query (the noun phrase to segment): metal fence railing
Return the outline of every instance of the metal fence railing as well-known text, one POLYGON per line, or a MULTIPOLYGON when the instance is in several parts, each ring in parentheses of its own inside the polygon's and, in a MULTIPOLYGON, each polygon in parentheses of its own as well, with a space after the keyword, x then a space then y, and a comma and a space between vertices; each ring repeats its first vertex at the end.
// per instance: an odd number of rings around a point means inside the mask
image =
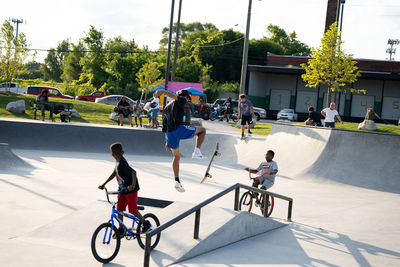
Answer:
MULTIPOLYGON (((159 233, 193 213, 195 213, 194 232, 193 238, 197 240, 199 236, 200 216, 200 212, 203 207, 218 199, 234 190, 235 190, 234 206, 234 210, 236 211, 240 210, 239 204, 239 200, 240 188, 246 189, 250 191, 259 193, 263 195, 270 195, 275 197, 281 199, 288 201, 288 210, 287 221, 291 221, 293 201, 293 199, 285 196, 243 184, 237 183, 206 200, 174 218, 154 229, 146 234, 145 250, 144 257, 144 267, 148 267, 149 265, 151 249, 151 237, 159 233)), ((265 208, 269 205, 264 205, 265 208)), ((268 199, 266 196, 264 199, 268 199)), ((266 212, 263 213, 266 214, 266 212)))

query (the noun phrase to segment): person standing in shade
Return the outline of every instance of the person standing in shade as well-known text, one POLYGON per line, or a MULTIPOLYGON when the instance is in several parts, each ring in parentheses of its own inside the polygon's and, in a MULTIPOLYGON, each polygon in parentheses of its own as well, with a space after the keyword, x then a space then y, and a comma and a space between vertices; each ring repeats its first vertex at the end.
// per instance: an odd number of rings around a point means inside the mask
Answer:
POLYGON ((228 97, 226 101, 224 102, 223 106, 225 106, 225 116, 228 123, 229 121, 229 116, 232 112, 233 114, 233 103, 231 97, 228 97))
POLYGON ((321 113, 322 115, 325 119, 325 127, 335 128, 335 115, 341 124, 343 124, 343 122, 340 116, 335 108, 336 108, 336 104, 332 102, 329 107, 322 110, 321 113))
POLYGON ((241 124, 242 138, 244 138, 244 131, 246 123, 247 123, 248 127, 248 134, 252 134, 251 130, 250 129, 253 122, 251 117, 254 117, 254 112, 253 105, 250 100, 246 99, 246 94, 242 94, 239 96, 240 100, 238 108, 239 113, 239 117, 241 120, 241 124))

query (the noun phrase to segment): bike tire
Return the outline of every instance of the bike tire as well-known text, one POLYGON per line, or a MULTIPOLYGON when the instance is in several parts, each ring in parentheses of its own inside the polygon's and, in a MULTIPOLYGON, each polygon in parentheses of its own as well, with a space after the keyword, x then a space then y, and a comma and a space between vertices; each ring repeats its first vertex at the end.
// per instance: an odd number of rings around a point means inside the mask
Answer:
POLYGON ((216 114, 215 113, 211 113, 209 117, 210 120, 213 121, 216 119, 216 114))
MULTIPOLYGON (((91 247, 92 253, 96 260, 102 263, 107 263, 113 260, 117 255, 119 251, 120 247, 121 238, 119 232, 115 226, 112 229, 111 237, 110 241, 114 241, 115 239, 115 248, 112 248, 110 244, 105 244, 101 241, 101 245, 110 245, 110 248, 107 248, 111 252, 106 254, 111 254, 111 256, 103 256, 105 255, 97 250, 101 249, 96 246, 96 242, 97 241, 99 236, 100 240, 99 241, 103 239, 105 234, 108 233, 107 228, 111 230, 111 223, 103 223, 96 229, 92 236, 91 243, 91 247), (104 235, 98 234, 104 229, 102 228, 106 228, 106 233, 105 231, 104 235), (115 235, 115 238, 112 237, 115 235)), ((106 246, 102 247, 106 248, 106 246)))
MULTIPOLYGON (((270 205, 268 207, 267 212, 265 216, 265 217, 269 217, 271 215, 274 208, 274 197, 270 195, 269 196, 269 203, 270 205)), ((261 209, 261 212, 264 217, 264 211, 265 210, 261 209)))
POLYGON ((250 212, 252 208, 253 200, 252 193, 249 191, 246 192, 242 194, 244 195, 241 196, 239 206, 240 204, 240 210, 248 210, 246 211, 250 212))
POLYGON ((238 116, 234 115, 233 114, 231 118, 234 122, 238 122, 239 120, 238 116))
MULTIPOLYGON (((139 245, 142 249, 145 249, 145 246, 146 234, 141 234, 141 229, 142 223, 140 222, 137 227, 136 237, 139 245)), ((159 226, 160 224, 159 220, 158 219, 155 214, 149 213, 143 216, 144 218, 149 220, 152 226, 149 231, 159 226)), ((157 235, 152 237, 152 243, 150 247, 153 249, 156 247, 159 242, 161 234, 162 233, 158 233, 157 235)))

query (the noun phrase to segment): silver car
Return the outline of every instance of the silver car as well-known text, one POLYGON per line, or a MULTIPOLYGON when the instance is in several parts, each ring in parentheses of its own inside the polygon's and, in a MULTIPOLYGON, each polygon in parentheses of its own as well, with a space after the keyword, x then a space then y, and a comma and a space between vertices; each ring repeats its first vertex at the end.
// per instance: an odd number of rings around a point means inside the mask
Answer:
POLYGON ((125 97, 127 101, 132 107, 135 105, 136 105, 136 101, 135 101, 130 98, 126 96, 120 95, 111 95, 100 98, 96 98, 95 103, 99 103, 116 106, 122 97, 125 97))

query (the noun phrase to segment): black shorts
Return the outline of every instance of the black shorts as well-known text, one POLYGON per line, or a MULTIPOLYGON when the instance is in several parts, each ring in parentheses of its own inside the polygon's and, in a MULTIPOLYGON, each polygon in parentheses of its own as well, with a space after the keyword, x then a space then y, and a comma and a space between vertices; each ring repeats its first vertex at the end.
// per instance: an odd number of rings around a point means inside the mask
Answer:
POLYGON ((252 116, 250 115, 242 115, 241 120, 241 125, 246 125, 246 121, 248 125, 252 124, 253 123, 252 118, 252 116))
POLYGON ((118 115, 122 115, 121 114, 126 118, 131 114, 130 111, 131 110, 126 109, 122 109, 118 111, 118 115))

